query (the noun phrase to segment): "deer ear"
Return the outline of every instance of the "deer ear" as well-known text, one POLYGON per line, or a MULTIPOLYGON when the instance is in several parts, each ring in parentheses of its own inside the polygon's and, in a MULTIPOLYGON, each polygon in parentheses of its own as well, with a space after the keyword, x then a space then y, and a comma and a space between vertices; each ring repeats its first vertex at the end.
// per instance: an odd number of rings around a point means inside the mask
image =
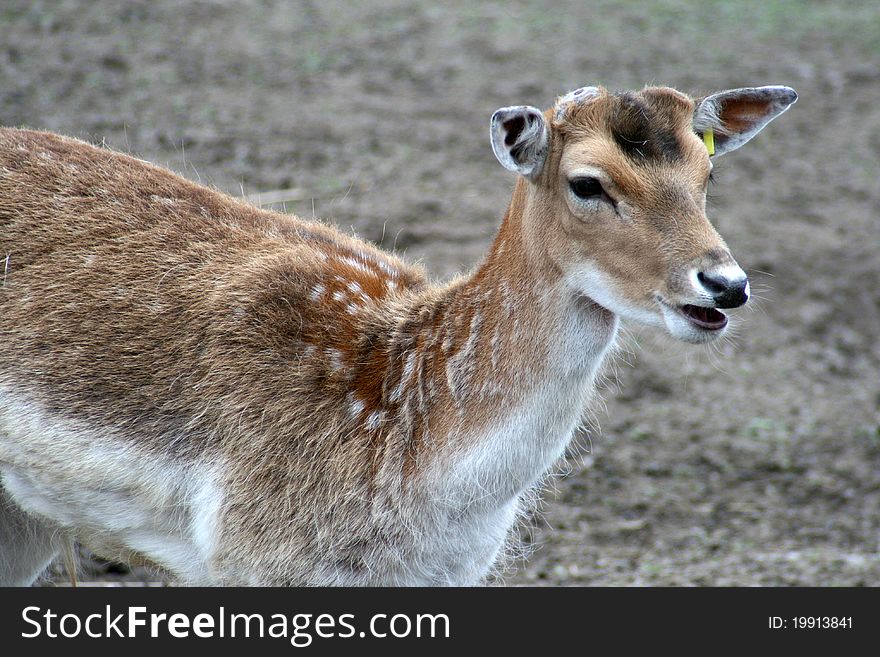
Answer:
POLYGON ((491 143, 495 155, 502 165, 509 170, 514 171, 532 180, 539 175, 548 154, 549 132, 543 113, 536 108, 529 106, 514 106, 498 109, 492 116, 490 130, 491 143))
POLYGON ((693 118, 694 130, 704 137, 711 154, 720 155, 734 150, 745 144, 775 118, 787 110, 799 98, 794 90, 786 86, 764 86, 755 88, 743 88, 723 91, 704 98, 698 105, 693 118))

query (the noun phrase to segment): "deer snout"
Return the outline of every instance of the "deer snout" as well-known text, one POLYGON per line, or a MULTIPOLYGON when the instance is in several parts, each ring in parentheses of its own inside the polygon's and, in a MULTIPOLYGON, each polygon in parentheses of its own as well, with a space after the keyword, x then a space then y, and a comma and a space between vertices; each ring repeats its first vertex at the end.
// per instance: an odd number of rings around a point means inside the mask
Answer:
POLYGON ((749 283, 746 274, 738 265, 727 265, 722 267, 699 271, 696 276, 699 283, 702 287, 714 300, 716 308, 726 309, 739 307, 745 304, 749 297, 749 283))

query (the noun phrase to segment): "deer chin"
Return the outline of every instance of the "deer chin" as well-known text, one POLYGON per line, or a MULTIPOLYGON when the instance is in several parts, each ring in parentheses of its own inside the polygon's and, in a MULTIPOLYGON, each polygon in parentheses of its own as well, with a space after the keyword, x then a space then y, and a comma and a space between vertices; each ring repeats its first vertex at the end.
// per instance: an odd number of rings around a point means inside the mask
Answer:
POLYGON ((715 308, 686 304, 673 304, 658 296, 657 300, 660 307, 667 330, 675 338, 685 342, 694 343, 708 343, 722 336, 726 331, 729 322, 727 315, 715 308))

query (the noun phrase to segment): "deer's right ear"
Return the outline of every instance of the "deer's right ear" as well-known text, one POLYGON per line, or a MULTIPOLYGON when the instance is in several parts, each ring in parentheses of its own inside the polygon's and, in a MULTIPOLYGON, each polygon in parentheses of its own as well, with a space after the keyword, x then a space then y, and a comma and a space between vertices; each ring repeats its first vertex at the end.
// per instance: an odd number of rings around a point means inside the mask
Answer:
POLYGON ((548 154, 549 138, 549 130, 542 112, 535 107, 527 106, 515 106, 498 109, 492 116, 490 131, 491 141, 494 154, 504 167, 533 180, 539 175, 548 154))

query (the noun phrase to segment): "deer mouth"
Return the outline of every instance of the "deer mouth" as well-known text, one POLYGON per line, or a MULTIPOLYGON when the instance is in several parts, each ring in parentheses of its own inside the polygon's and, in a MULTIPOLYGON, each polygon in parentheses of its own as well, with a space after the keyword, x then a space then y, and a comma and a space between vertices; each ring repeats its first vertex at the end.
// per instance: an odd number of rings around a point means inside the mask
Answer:
POLYGON ((677 309, 690 323, 704 330, 711 331, 715 331, 720 330, 726 327, 728 323, 728 317, 722 312, 714 308, 705 307, 686 304, 677 309))

